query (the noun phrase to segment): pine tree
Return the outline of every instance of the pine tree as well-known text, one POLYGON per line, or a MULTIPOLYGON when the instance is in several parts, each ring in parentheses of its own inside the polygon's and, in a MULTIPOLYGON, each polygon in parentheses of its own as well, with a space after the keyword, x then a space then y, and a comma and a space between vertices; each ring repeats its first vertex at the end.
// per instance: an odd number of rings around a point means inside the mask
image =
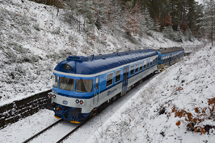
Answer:
POLYGON ((146 27, 150 30, 153 30, 154 28, 154 22, 152 18, 151 18, 147 9, 146 9, 143 14, 144 18, 145 21, 143 22, 146 27))
POLYGON ((185 32, 185 41, 189 41, 187 40, 192 41, 193 41, 193 36, 191 31, 188 27, 185 32))
POLYGON ((177 32, 176 30, 174 40, 178 42, 182 42, 184 39, 183 38, 183 34, 181 30, 180 25, 178 25, 177 32))
POLYGON ((155 26, 154 26, 156 31, 160 31, 161 27, 160 22, 157 18, 155 22, 155 26))
POLYGON ((213 47, 213 43, 215 42, 213 42, 215 38, 215 4, 214 0, 209 0, 211 1, 206 1, 205 4, 205 14, 198 20, 200 20, 199 24, 202 30, 204 30, 205 36, 211 40, 211 43, 213 47))

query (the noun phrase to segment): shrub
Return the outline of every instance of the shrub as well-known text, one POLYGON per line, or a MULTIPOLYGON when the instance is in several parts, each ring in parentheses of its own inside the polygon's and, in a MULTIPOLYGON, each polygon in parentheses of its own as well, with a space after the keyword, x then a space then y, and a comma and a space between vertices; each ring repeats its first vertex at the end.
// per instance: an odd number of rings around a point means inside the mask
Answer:
POLYGON ((33 26, 37 31, 41 31, 40 30, 39 24, 34 24, 33 26))
POLYGON ((60 27, 58 27, 55 29, 50 33, 55 34, 57 34, 55 35, 60 34, 60 29, 61 31, 60 27))
MULTIPOLYGON (((203 123, 202 122, 206 120, 210 120, 215 121, 214 116, 215 102, 215 98, 210 98, 212 99, 208 99, 208 107, 203 108, 199 107, 194 108, 195 114, 195 115, 182 109, 179 109, 175 106, 172 107, 172 113, 174 113, 175 117, 179 117, 180 118, 184 117, 185 122, 186 124, 187 130, 189 130, 195 132, 195 133, 200 132, 201 134, 205 134, 206 132, 210 133, 210 129, 215 129, 215 126, 209 125, 202 125, 203 123), (201 126, 200 124, 201 122, 201 126)), ((178 126, 180 126, 181 125, 181 121, 179 121, 175 124, 178 126)), ((171 113, 168 114, 171 115, 171 113)))

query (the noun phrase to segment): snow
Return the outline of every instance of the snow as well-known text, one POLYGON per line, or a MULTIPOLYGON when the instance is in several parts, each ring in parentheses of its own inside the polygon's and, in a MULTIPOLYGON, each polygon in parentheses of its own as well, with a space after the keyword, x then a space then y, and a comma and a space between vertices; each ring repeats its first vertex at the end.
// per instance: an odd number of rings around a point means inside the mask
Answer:
POLYGON ((58 120, 55 118, 50 118, 50 116, 54 117, 54 113, 52 111, 44 110, 40 110, 40 112, 17 122, 17 123, 12 124, 3 129, 0 130, 1 135, 0 140, 1 143, 18 142, 22 142, 27 139, 34 134, 35 134, 40 131, 44 128, 50 125, 56 121, 58 120))
MULTIPOLYGON (((185 57, 184 60, 172 66, 160 74, 137 93, 119 110, 109 118, 88 142, 139 142, 149 142, 153 143, 162 142, 168 143, 177 142, 189 142, 194 143, 207 142, 212 143, 215 138, 215 130, 211 129, 211 134, 205 134, 195 133, 187 130, 186 126, 188 122, 183 118, 175 117, 174 111, 172 113, 173 106, 191 113, 195 117, 199 116, 193 109, 197 107, 202 109, 208 106, 208 99, 215 98, 214 83, 214 78, 215 74, 214 71, 215 61, 214 59, 215 47, 211 48, 207 46, 194 53, 189 57, 185 57), (164 106, 166 114, 161 114, 159 113, 164 106), (181 121, 181 126, 176 126, 177 121, 181 121), (176 89, 181 86, 181 91, 176 89)), ((205 120, 199 124, 200 126, 209 125, 215 125, 214 118, 209 118, 205 117, 205 120)))
POLYGON ((204 2, 203 0, 197 0, 195 1, 201 4, 205 3, 204 2))
MULTIPOLYGON (((135 37, 139 44, 135 45, 122 36, 122 30, 117 33, 112 33, 107 30, 99 30, 95 29, 96 40, 89 39, 83 31, 79 32, 76 25, 66 23, 64 19, 68 11, 60 10, 59 16, 56 16, 57 12, 56 8, 24 0, 24 4, 19 0, 10 0, 0 1, 0 105, 2 105, 50 89, 52 85, 52 71, 55 65, 60 61, 73 54, 83 56, 102 53, 110 53, 118 50, 123 51, 130 49, 167 47, 178 46, 184 47, 186 52, 193 52, 190 56, 186 57, 181 61, 159 74, 150 81, 146 81, 145 86, 140 86, 121 98, 121 102, 117 101, 85 125, 65 141, 68 142, 106 142, 136 142, 140 143, 145 142, 149 142, 153 143, 162 142, 166 143, 179 142, 199 143, 205 142, 212 143, 214 140, 215 129, 211 129, 209 134, 195 133, 187 130, 188 121, 186 121, 187 116, 179 117, 173 109, 180 111, 184 110, 188 113, 192 114, 193 118, 200 118, 200 115, 196 113, 195 108, 207 114, 203 116, 204 121, 198 122, 195 127, 204 127, 204 125, 210 125, 215 126, 214 120, 214 116, 209 117, 212 105, 208 106, 208 100, 215 97, 214 83, 215 51, 215 47, 205 46, 197 46, 203 43, 199 41, 177 43, 167 39, 159 32, 151 31, 151 36, 143 37, 135 37), (181 124, 177 126, 179 120, 181 124)), ((58 120, 53 117, 53 112, 45 109, 33 115, 8 126, 0 131, 0 142, 21 142, 51 124, 58 120)), ((39 138, 32 142, 55 142, 52 140, 62 136, 60 132, 64 134, 75 126, 65 122, 60 126, 43 135, 44 140, 39 138)))
MULTIPOLYGON (((33 115, 23 119, 0 130, 0 142, 22 142, 29 138, 30 137, 53 123, 57 121, 58 120, 52 116, 54 116, 54 112, 45 109, 33 115)), ((93 118, 89 121, 71 136, 70 136, 68 140, 65 140, 65 142, 70 142, 71 140, 74 142, 85 142, 96 132, 99 127, 101 127, 102 123, 106 122, 110 116, 114 113, 128 101, 136 92, 142 88, 147 84, 149 80, 145 81, 127 94, 120 98, 120 100, 116 100, 114 103, 109 106, 102 112, 93 118)), ((71 131, 76 125, 77 124, 72 124, 66 121, 59 124, 58 124, 52 128, 45 132, 40 136, 30 142, 37 143, 41 142, 45 143, 50 142, 55 142, 61 138, 67 133, 71 131)))
MULTIPOLYGON (((151 36, 140 37, 136 36, 137 46, 124 37, 123 30, 117 29, 117 33, 111 33, 105 28, 101 30, 94 29, 96 38, 95 40, 90 39, 83 31, 79 32, 77 29, 78 25, 66 22, 65 18, 68 18, 68 11, 60 9, 59 16, 56 15, 57 8, 24 0, 24 4, 19 0, 8 0, 6 1, 1 1, 0 6, 0 18, 1 22, 0 39, 0 90, 0 106, 15 100, 19 100, 40 92, 47 90, 51 88, 53 79, 52 72, 57 63, 67 58, 67 56, 72 55, 89 56, 89 55, 102 53, 102 54, 114 52, 118 50, 121 51, 125 51, 129 49, 150 48, 168 47, 170 46, 193 45, 193 42, 177 43, 167 39, 160 33, 158 32, 151 31, 151 36)), ((81 16, 73 18, 81 19, 81 16)), ((194 43, 200 44, 199 40, 194 43)))

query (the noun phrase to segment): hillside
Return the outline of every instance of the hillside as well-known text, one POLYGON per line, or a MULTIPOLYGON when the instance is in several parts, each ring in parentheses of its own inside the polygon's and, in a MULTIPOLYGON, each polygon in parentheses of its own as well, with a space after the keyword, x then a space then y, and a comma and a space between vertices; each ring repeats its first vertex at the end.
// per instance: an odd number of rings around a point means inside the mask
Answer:
MULTIPOLYGON (((80 32, 77 23, 68 23, 68 10, 62 10, 61 8, 57 16, 57 9, 54 7, 41 4, 25 0, 9 0, 5 1, 0 1, 0 49, 0 105, 46 90, 51 88, 52 84, 52 71, 56 64, 70 55, 75 55, 88 56, 94 54, 103 54, 118 51, 122 51, 149 48, 155 48, 172 46, 193 45, 191 42, 179 43, 174 42, 165 38, 161 33, 149 30, 142 36, 128 36, 122 28, 118 27, 114 27, 114 32, 105 25, 99 31, 95 26, 93 30, 94 36, 89 36, 83 28, 80 32)), ((82 15, 76 16, 74 14, 75 21, 85 18, 82 15)), ((196 40, 196 44, 200 44, 196 40)))
POLYGON ((98 130, 95 134, 88 142, 104 143, 121 142, 125 143, 130 142, 135 142, 140 143, 144 142, 157 143, 171 143, 175 142, 192 143, 213 143, 215 139, 215 97, 214 84, 215 75, 214 70, 215 62, 214 58, 215 52, 215 47, 208 46, 204 47, 200 47, 193 51, 193 52, 189 57, 185 57, 182 61, 172 66, 157 76, 143 88, 133 96, 131 100, 130 100, 108 119, 98 130))
MULTIPOLYGON (((26 0, 0 0, 0 105, 6 104, 15 100, 23 98, 52 88, 53 81, 52 71, 56 64, 63 60, 70 55, 89 56, 93 54, 103 54, 121 51, 140 49, 179 46, 184 47, 186 52, 192 52, 191 56, 187 56, 178 63, 168 68, 163 72, 158 74, 135 94, 128 100, 124 99, 117 107, 110 106, 110 111, 104 112, 94 118, 74 136, 69 137, 65 142, 78 141, 83 142, 82 140, 87 142, 106 143, 119 142, 156 143, 160 142, 167 143, 179 142, 190 143, 213 143, 215 139, 215 125, 214 121, 215 115, 215 94, 214 87, 215 47, 208 45, 203 45, 201 41, 196 40, 192 42, 175 42, 168 39, 160 32, 146 29, 143 35, 130 35, 126 33, 125 29, 119 26, 111 26, 103 23, 101 30, 95 26, 89 31, 80 27, 80 23, 84 23, 85 15, 67 10, 60 9, 58 14, 56 7, 40 4, 26 0), (102 114, 105 119, 101 120, 101 114, 102 114)), ((1 130, 0 142, 21 142, 57 120, 53 116, 54 112, 44 109, 37 113, 8 126, 1 130)), ((53 133, 63 132, 67 132, 72 124, 67 124, 58 131, 53 133)), ((41 142, 47 141, 42 139, 41 142)), ((59 138, 57 135, 54 137, 59 138)))

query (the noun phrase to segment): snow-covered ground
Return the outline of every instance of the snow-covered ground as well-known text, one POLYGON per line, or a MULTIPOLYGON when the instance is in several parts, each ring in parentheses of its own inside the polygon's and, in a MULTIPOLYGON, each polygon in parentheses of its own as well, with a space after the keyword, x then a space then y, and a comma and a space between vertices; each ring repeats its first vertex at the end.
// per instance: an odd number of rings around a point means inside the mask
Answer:
POLYGON ((207 125, 215 126, 215 113, 214 108, 215 102, 209 105, 209 99, 215 98, 215 71, 214 73, 215 61, 214 57, 215 53, 215 47, 206 46, 196 52, 192 53, 190 57, 185 57, 184 60, 170 67, 155 78, 143 88, 129 101, 114 114, 102 126, 88 142, 106 143, 119 142, 136 142, 140 143, 144 142, 153 143, 171 143, 175 142, 192 143, 213 143, 215 139, 215 129, 211 129, 209 133, 199 132, 197 131, 207 125), (197 132, 189 131, 190 123, 196 123, 194 126, 197 132))
MULTIPOLYGON (((57 17, 57 8, 35 3, 30 1, 24 0, 24 4, 21 0, 0 0, 0 105, 20 99, 51 88, 52 84, 52 71, 56 64, 65 59, 70 55, 74 55, 89 56, 89 55, 102 53, 102 54, 114 52, 118 50, 123 51, 130 49, 149 48, 153 48, 199 44, 199 41, 193 42, 177 43, 167 39, 160 33, 151 31, 151 36, 147 35, 143 37, 135 37, 136 44, 130 43, 132 42, 125 38, 123 30, 117 29, 117 33, 112 33, 105 28, 101 30, 94 29, 95 36, 92 40, 84 31, 78 31, 78 25, 71 19, 68 23, 69 11, 61 9, 57 17)), ((81 19, 83 17, 73 15, 76 20, 81 19)))
MULTIPOLYGON (((51 88, 52 82, 52 71, 55 65, 60 61, 73 54, 87 56, 92 54, 107 53, 113 52, 118 50, 122 51, 130 49, 147 48, 145 47, 153 48, 177 46, 190 47, 184 50, 193 52, 190 57, 185 57, 183 61, 174 65, 158 75, 138 92, 120 104, 118 100, 114 107, 110 107, 92 120, 75 134, 78 138, 71 136, 67 141, 83 142, 83 139, 90 143, 93 142, 141 142, 156 143, 160 142, 169 143, 175 142, 204 143, 212 143, 215 139, 215 130, 211 129, 209 134, 205 133, 200 129, 207 125, 215 126, 213 106, 209 100, 215 97, 215 89, 214 72, 215 62, 214 58, 215 52, 215 47, 206 46, 201 49, 194 46, 201 43, 197 41, 193 42, 176 43, 164 38, 162 34, 157 32, 152 32, 151 36, 143 37, 135 37, 138 44, 134 44, 124 37, 122 30, 116 34, 106 30, 99 30, 95 29, 95 35, 96 39, 91 39, 82 31, 78 33, 77 25, 66 22, 65 18, 69 12, 61 10, 58 17, 56 8, 39 4, 25 0, 23 4, 21 0, 0 0, 0 105, 46 90, 51 88), (197 133, 188 130, 188 127, 194 129, 197 133), (191 125, 191 122, 195 123, 195 126, 191 125)), ((0 142, 21 142, 50 124, 57 120, 53 117, 53 112, 46 110, 40 110, 40 112, 0 130, 0 142)), ((65 131, 63 127, 57 131, 65 131)), ((65 123, 65 126, 74 126, 69 124, 65 123)), ((82 19, 77 16, 76 18, 82 19)))
MULTIPOLYGON (((0 137, 0 143, 7 143, 12 142, 10 143, 22 142, 43 129, 48 126, 57 121, 57 120, 54 116, 54 112, 46 109, 45 109, 31 116, 23 119, 15 123, 8 126, 0 131, 1 136, 0 137)), ((72 139, 72 142, 79 143, 86 142, 90 137, 94 135, 98 128, 102 126, 103 123, 107 121, 110 116, 112 115, 120 108, 130 100, 135 93, 143 88, 148 82, 149 81, 155 77, 152 77, 152 78, 145 81, 141 84, 136 87, 129 92, 118 100, 117 100, 112 104, 109 106, 102 112, 93 118, 89 121, 77 131, 69 137, 70 138, 64 141, 70 143, 72 139)), ((42 134, 42 135, 31 141, 33 143, 47 143, 55 142, 61 138, 73 129, 76 125, 72 124, 68 122, 62 122, 42 134)))
MULTIPOLYGON (((215 130, 211 129, 209 133, 192 132, 188 130, 187 125, 195 119, 199 120, 194 127, 204 127, 204 125, 208 125, 215 126, 214 115, 210 110, 214 104, 208 105, 208 99, 215 98, 214 83, 215 85, 214 77, 215 75, 214 70, 215 62, 214 57, 215 51, 215 47, 206 46, 197 50, 188 57, 184 57, 184 60, 181 61, 170 67, 150 80, 140 85, 118 100, 111 105, 101 113, 93 118, 65 141, 69 143, 70 141, 79 142, 98 143, 127 142, 135 142, 140 143, 144 142, 149 143, 156 143, 160 142, 167 143, 179 142, 186 143, 213 143, 215 139, 215 130), (176 108, 178 112, 185 110, 180 118, 178 113, 177 115, 176 108), (185 113, 192 113, 191 120, 189 120, 189 114, 185 113), (197 108, 200 112, 195 112, 197 108), (176 123, 180 120, 180 125, 176 123), (201 121, 200 119, 205 119, 201 121)), ((21 142, 23 141, 57 120, 53 117, 54 113, 51 111, 45 109, 33 115, 8 126, 0 131, 0 142, 21 142)), ((53 128, 51 132, 45 133, 43 138, 38 137, 37 139, 31 142, 54 142, 54 139, 60 139, 63 133, 69 132, 75 126, 64 121, 61 127, 53 128)))

